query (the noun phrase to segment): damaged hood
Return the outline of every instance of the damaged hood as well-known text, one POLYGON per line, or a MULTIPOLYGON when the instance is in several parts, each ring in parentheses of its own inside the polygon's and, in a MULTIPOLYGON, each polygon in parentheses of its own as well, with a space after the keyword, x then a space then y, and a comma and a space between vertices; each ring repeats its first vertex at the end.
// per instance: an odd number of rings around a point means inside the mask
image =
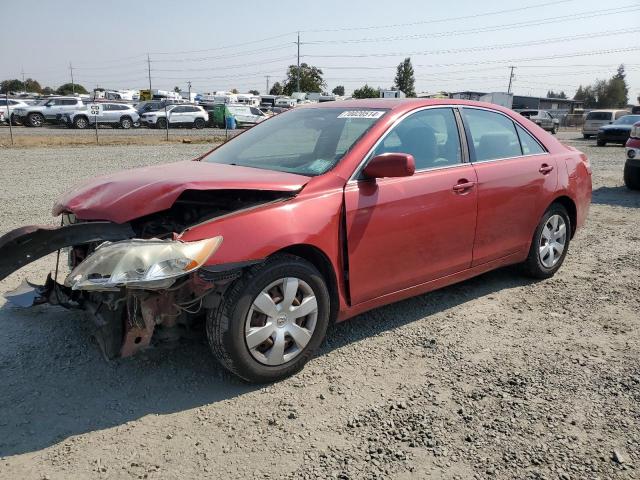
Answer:
POLYGON ((53 209, 53 216, 68 212, 83 220, 106 220, 118 223, 122 223, 157 212, 168 209, 185 190, 253 190, 294 192, 300 190, 311 178, 289 173, 231 165, 194 161, 179 162, 124 171, 90 180, 78 186, 57 201, 53 209))

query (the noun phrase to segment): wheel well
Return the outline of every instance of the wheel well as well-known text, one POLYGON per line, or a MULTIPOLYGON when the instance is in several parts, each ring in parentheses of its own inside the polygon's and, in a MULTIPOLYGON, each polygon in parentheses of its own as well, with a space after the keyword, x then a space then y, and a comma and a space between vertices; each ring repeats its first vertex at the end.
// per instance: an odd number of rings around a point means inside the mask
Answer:
POLYGON ((331 306, 330 319, 332 323, 336 320, 339 308, 338 284, 335 271, 329 259, 326 254, 316 247, 305 244, 291 245, 275 253, 288 253, 297 256, 306 260, 313 264, 318 270, 326 281, 330 296, 331 306))
POLYGON ((132 120, 130 116, 128 115, 123 115, 122 117, 121 115, 120 121, 124 121, 122 120, 127 119, 132 120))
POLYGON ((576 231, 577 219, 577 211, 576 206, 574 202, 570 197, 566 196, 562 196, 555 199, 553 203, 557 203, 561 205, 566 209, 570 219, 571 223, 571 237, 572 239, 576 231))

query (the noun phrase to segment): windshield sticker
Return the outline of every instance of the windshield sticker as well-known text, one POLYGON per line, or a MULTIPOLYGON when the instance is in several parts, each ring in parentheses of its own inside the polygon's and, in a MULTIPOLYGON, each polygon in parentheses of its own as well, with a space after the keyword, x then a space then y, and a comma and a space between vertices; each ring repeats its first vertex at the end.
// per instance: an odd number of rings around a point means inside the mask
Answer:
POLYGON ((373 119, 380 118, 384 113, 384 111, 380 111, 370 110, 371 111, 363 110, 355 110, 353 111, 345 111, 339 114, 337 118, 369 118, 373 119))

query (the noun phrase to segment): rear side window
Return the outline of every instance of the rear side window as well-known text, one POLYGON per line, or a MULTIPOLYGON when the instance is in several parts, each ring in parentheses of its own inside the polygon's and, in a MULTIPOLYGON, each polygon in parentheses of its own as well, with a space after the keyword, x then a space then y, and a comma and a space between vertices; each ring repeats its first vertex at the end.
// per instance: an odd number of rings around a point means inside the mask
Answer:
POLYGON ((586 120, 608 121, 612 120, 612 113, 610 112, 597 112, 593 111, 595 112, 589 112, 587 115, 586 120))
POLYGON ((76 100, 70 99, 62 99, 61 102, 62 105, 76 105, 78 102, 76 100))
POLYGON ((538 154, 545 153, 545 151, 537 141, 523 128, 516 124, 517 132, 521 143, 522 151, 524 155, 533 155, 538 154))
POLYGON ((463 109, 465 121, 471 137, 475 154, 475 161, 479 162, 497 159, 521 156, 522 152, 519 139, 513 121, 501 114, 485 110, 465 108, 463 109))

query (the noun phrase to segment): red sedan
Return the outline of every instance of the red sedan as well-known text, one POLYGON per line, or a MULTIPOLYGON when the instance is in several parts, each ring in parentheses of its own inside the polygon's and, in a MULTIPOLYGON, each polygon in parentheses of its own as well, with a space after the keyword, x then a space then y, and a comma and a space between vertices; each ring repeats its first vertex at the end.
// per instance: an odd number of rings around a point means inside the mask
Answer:
POLYGON ((375 100, 332 102, 297 108, 263 122, 196 160, 138 169, 91 180, 57 201, 53 213, 63 217, 62 227, 23 227, 0 238, 0 280, 30 261, 69 246, 71 272, 62 283, 50 277, 43 287, 10 293, 18 303, 51 302, 89 310, 95 316, 99 343, 108 356, 127 356, 145 347, 155 338, 165 338, 204 321, 212 352, 224 366, 247 381, 268 383, 299 371, 320 345, 330 322, 343 320, 373 308, 446 286, 506 265, 521 264, 523 272, 535 278, 550 278, 562 265, 575 232, 585 222, 591 198, 591 169, 585 154, 563 144, 521 115, 495 105, 457 100, 375 100))

